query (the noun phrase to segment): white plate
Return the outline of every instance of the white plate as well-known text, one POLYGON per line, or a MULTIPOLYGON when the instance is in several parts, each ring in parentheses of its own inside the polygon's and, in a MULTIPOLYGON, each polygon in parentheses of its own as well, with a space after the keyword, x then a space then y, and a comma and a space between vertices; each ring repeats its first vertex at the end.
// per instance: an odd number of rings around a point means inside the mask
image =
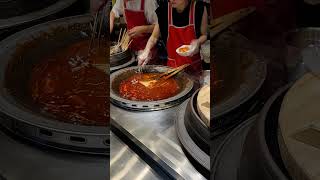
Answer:
POLYGON ((180 46, 180 47, 176 49, 177 54, 181 55, 179 56, 184 56, 185 57, 190 55, 190 53, 191 45, 184 45, 180 46), (178 51, 182 48, 184 48, 187 47, 189 48, 189 51, 185 52, 180 52, 178 51))

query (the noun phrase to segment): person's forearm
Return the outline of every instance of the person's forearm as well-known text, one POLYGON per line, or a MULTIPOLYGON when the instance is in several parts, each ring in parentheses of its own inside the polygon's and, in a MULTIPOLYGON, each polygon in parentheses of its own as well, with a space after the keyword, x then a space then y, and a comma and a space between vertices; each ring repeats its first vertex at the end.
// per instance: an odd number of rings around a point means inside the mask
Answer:
POLYGON ((152 34, 148 40, 148 41, 145 48, 142 53, 138 57, 138 64, 139 66, 143 66, 147 64, 150 59, 151 50, 156 44, 160 35, 160 31, 159 24, 156 24, 153 30, 152 34))
POLYGON ((143 28, 143 33, 153 33, 153 32, 155 25, 154 24, 152 25, 144 25, 143 28))
POLYGON ((113 11, 111 11, 110 14, 110 33, 112 33, 114 25, 115 17, 115 15, 113 11))
POLYGON ((198 39, 200 46, 201 44, 202 46, 203 42, 204 44, 207 39, 207 35, 201 35, 198 39))
POLYGON ((207 39, 207 35, 208 21, 208 17, 207 13, 206 8, 204 8, 203 17, 202 16, 201 31, 201 36, 197 39, 199 40, 199 44, 202 45, 207 39))
POLYGON ((159 24, 155 24, 153 29, 152 34, 149 39, 147 43, 146 48, 147 50, 151 50, 156 44, 158 40, 160 35, 160 31, 159 24))

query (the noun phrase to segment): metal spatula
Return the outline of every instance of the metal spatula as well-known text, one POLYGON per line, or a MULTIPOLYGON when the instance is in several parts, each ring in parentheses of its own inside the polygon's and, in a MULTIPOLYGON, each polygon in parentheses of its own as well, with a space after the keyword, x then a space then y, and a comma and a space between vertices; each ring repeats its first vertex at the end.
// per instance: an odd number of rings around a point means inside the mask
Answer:
POLYGON ((181 66, 180 66, 176 68, 166 71, 168 72, 163 73, 158 76, 156 76, 146 80, 142 80, 138 82, 146 87, 148 87, 160 81, 161 80, 166 80, 174 76, 179 73, 179 72, 183 70, 191 64, 186 64, 181 66))

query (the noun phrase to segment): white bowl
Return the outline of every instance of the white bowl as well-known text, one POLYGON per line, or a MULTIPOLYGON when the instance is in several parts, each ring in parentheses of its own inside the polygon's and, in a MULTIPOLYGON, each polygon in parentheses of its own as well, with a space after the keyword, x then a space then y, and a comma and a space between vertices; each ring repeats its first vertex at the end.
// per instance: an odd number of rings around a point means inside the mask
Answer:
POLYGON ((177 54, 181 55, 179 56, 184 56, 185 57, 190 55, 190 53, 191 45, 184 45, 180 46, 180 47, 176 49, 177 54), (189 48, 189 51, 183 52, 178 51, 182 48, 184 48, 187 47, 189 48))

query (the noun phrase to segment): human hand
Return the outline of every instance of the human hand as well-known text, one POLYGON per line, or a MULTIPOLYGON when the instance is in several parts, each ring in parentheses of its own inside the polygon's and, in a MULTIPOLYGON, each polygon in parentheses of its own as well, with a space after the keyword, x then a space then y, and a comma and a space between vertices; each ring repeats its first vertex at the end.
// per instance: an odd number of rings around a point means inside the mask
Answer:
POLYGON ((200 43, 198 39, 195 39, 194 41, 193 39, 190 45, 189 55, 187 56, 192 56, 199 53, 200 49, 200 43))
POLYGON ((130 38, 134 38, 142 35, 144 31, 144 30, 143 26, 137 26, 133 28, 128 31, 128 36, 129 34, 130 38))
POLYGON ((145 49, 142 51, 137 54, 139 54, 137 60, 138 58, 138 66, 143 66, 147 64, 151 58, 150 55, 150 50, 146 48, 147 49, 145 49))

